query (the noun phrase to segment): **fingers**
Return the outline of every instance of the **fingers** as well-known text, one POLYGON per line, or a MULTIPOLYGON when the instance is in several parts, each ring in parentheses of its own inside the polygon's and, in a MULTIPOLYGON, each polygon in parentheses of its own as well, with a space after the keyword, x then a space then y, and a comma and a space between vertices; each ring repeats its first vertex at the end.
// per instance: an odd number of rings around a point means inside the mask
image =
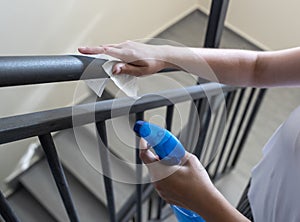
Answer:
POLYGON ((97 54, 105 54, 119 59, 123 61, 128 62, 128 56, 126 52, 127 51, 123 49, 113 45, 103 45, 105 46, 91 47, 80 47, 79 46, 78 51, 83 54, 88 54, 92 55, 97 54))
POLYGON ((80 53, 85 54, 103 54, 105 50, 104 47, 79 47, 78 50, 80 53))
POLYGON ((79 47, 78 50, 80 53, 87 54, 107 54, 118 58, 119 55, 120 57, 120 49, 115 47, 109 46, 111 45, 105 45, 107 46, 90 47, 79 47))

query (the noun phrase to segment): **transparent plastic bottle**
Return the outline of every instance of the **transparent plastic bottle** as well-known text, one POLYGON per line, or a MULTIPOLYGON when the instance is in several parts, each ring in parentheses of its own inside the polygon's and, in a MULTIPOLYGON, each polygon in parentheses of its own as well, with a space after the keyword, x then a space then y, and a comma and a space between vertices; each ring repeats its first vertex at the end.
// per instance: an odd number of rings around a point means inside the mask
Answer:
MULTIPOLYGON (((178 165, 185 154, 185 150, 183 146, 180 142, 172 133, 167 130, 156 125, 145 121, 137 121, 134 126, 134 130, 138 136, 144 138, 148 143, 155 151, 160 158, 163 163, 167 165, 178 165)), ((179 222, 206 222, 201 216, 194 212, 175 205, 170 205, 173 211, 179 222)))

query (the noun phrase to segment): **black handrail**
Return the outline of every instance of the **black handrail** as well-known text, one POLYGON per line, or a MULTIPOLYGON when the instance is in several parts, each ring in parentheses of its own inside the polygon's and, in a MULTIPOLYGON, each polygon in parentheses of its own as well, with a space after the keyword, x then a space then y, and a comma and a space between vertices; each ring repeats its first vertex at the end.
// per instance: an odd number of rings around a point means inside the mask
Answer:
POLYGON ((95 58, 77 55, 62 55, 60 56, 14 56, 0 57, 0 87, 4 87, 22 85, 46 83, 78 80, 82 78, 102 78, 106 76, 105 72, 101 66, 108 60, 99 59, 95 59, 95 58), (89 69, 89 75, 83 76, 82 75, 87 68, 89 69))
MULTIPOLYGON (((0 87, 6 87, 37 84, 45 83, 60 82, 82 80, 88 79, 107 78, 108 76, 102 66, 108 60, 91 57, 79 55, 55 55, 53 56, 0 56, 0 87), (87 71, 85 75, 85 71, 87 71)), ((176 71, 176 69, 162 69, 160 72, 165 72, 176 71)))
POLYGON ((236 89, 236 87, 221 85, 214 83, 210 83, 203 85, 191 86, 186 88, 180 89, 167 90, 160 93, 144 95, 141 99, 137 100, 132 104, 133 98, 124 98, 116 100, 109 100, 63 108, 15 116, 2 118, 0 128, 0 144, 11 142, 35 136, 42 135, 53 132, 74 127, 72 119, 76 117, 76 126, 105 120, 111 118, 111 111, 113 106, 114 112, 114 117, 120 116, 128 114, 128 109, 130 113, 140 112, 145 110, 162 106, 166 106, 185 101, 188 99, 187 94, 193 100, 205 97, 207 95, 213 95, 220 92, 220 88, 224 92, 230 91, 236 89))

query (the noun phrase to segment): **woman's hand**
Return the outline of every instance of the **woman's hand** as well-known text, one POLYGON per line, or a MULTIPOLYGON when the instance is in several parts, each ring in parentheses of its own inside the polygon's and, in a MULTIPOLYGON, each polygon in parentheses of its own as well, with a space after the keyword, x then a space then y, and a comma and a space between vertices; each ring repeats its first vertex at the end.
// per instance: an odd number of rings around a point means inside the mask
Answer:
POLYGON ((249 221, 232 206, 213 185, 205 169, 196 156, 187 152, 182 160, 181 165, 167 166, 160 163, 159 158, 150 151, 145 140, 141 139, 140 144, 140 157, 147 166, 154 186, 161 197, 167 202, 193 211, 197 213, 207 221, 213 222, 217 222, 221 221, 226 222, 236 222, 249 221))
POLYGON ((113 74, 126 74, 138 76, 156 73, 161 70, 172 65, 167 62, 167 50, 165 50, 166 46, 153 45, 145 44, 131 41, 127 41, 119 44, 113 44, 105 45, 97 47, 84 47, 78 48, 78 52, 85 54, 105 54, 117 58, 121 60, 121 62, 116 64, 113 68, 113 74))
POLYGON ((198 204, 199 200, 197 197, 204 195, 200 193, 205 193, 215 189, 205 169, 201 164, 197 157, 187 151, 181 162, 181 165, 168 166, 163 164, 159 162, 159 158, 153 153, 149 150, 147 146, 147 142, 143 139, 141 139, 140 144, 140 157, 147 167, 148 167, 152 182, 158 193, 166 202, 180 206, 189 209, 193 209, 192 204, 198 204))

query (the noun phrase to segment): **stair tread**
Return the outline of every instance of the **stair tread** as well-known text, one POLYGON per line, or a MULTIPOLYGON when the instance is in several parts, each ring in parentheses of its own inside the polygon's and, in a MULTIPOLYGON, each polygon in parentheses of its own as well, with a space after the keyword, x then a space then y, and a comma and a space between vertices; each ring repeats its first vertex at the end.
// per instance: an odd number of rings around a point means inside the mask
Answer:
POLYGON ((47 222, 56 222, 56 221, 47 211, 44 207, 39 204, 39 202, 24 188, 22 187, 19 189, 14 193, 10 196, 8 197, 8 201, 18 217, 22 222, 38 222, 42 221, 47 222))
MULTIPOLYGON (((61 221, 63 222, 68 221, 68 217, 59 194, 47 163, 45 159, 33 166, 29 171, 28 171, 20 177, 20 181, 22 184, 40 203, 57 221, 61 221)), ((79 217, 81 221, 99 221, 99 217, 102 221, 109 221, 108 217, 108 213, 106 207, 75 178, 65 169, 65 172, 70 188, 74 203, 76 207, 79 217)))

